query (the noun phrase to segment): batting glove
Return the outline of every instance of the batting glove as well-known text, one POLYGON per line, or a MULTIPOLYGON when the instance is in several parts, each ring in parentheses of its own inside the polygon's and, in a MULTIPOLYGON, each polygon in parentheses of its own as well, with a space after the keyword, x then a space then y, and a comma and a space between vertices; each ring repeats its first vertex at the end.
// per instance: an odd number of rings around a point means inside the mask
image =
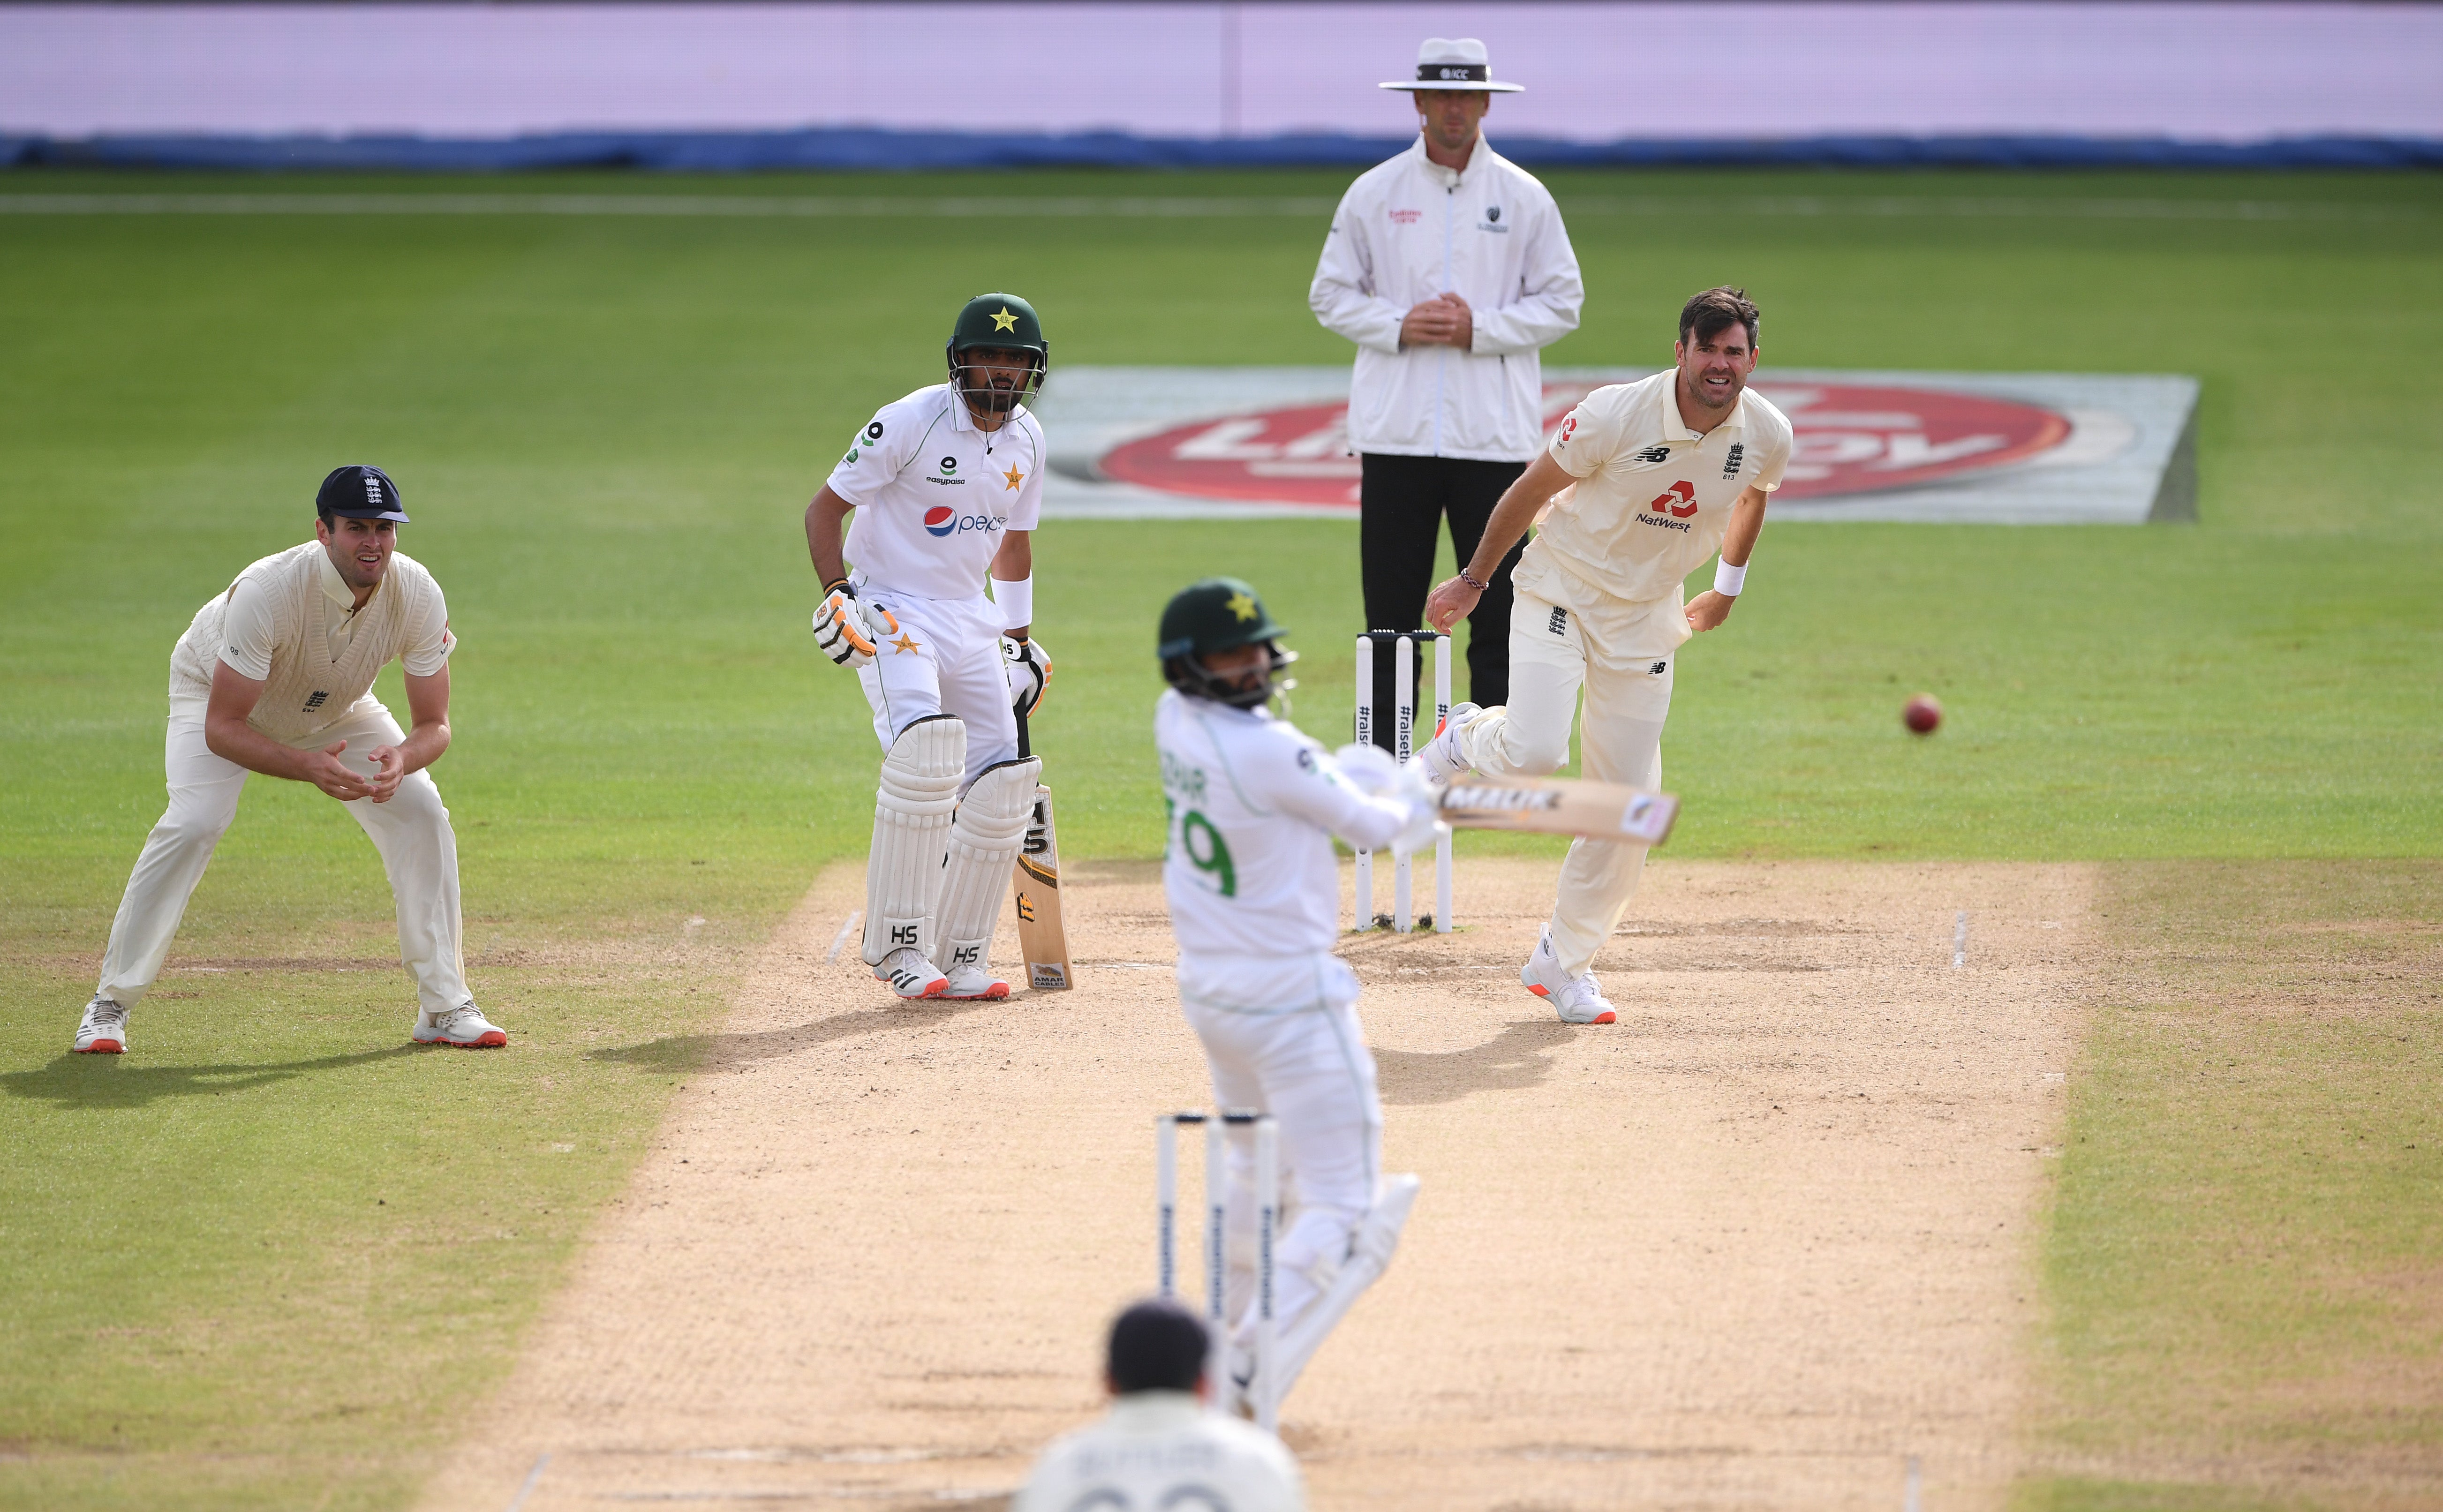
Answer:
POLYGON ((1344 746, 1334 753, 1333 763, 1348 785, 1370 797, 1404 808, 1406 821, 1388 847, 1396 857, 1404 857, 1435 844, 1445 828, 1440 818, 1441 791, 1432 785, 1419 763, 1401 764, 1387 753, 1369 742, 1344 746))
POLYGON ((1021 641, 1003 635, 1001 645, 1014 708, 1022 716, 1033 717, 1047 695, 1053 662, 1038 640, 1021 641))
POLYGON ((858 602, 853 587, 844 581, 835 584, 813 617, 812 626, 819 648, 836 664, 854 670, 872 663, 877 649, 872 632, 875 628, 872 616, 877 616, 891 634, 898 631, 897 622, 887 610, 868 610, 858 602))

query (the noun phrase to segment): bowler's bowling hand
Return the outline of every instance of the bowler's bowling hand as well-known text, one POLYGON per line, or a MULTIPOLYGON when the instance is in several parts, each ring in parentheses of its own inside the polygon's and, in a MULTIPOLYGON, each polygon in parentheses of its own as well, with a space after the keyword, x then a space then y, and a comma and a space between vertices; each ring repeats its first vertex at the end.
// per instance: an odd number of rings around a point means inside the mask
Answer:
POLYGON ((1457 621, 1473 610, 1479 599, 1481 591, 1455 575, 1436 586, 1429 596, 1425 611, 1426 623, 1438 632, 1447 633, 1457 621))
POLYGON ((1700 633, 1717 627, 1728 618, 1736 597, 1707 590, 1687 604, 1685 610, 1686 620, 1692 631, 1700 633))

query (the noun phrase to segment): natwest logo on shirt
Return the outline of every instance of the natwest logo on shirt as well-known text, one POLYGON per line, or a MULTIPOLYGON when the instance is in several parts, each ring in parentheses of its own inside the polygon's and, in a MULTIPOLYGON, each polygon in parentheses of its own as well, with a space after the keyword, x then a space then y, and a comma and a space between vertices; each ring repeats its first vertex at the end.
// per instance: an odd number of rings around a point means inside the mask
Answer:
POLYGON ((1681 480, 1649 502, 1648 510, 1667 513, 1676 518, 1684 519, 1697 514, 1699 509, 1694 484, 1681 480))
POLYGON ((937 505, 926 510, 923 520, 924 527, 932 537, 943 537, 969 531, 999 531, 1005 526, 1005 517, 994 517, 978 514, 962 516, 947 505, 937 505))

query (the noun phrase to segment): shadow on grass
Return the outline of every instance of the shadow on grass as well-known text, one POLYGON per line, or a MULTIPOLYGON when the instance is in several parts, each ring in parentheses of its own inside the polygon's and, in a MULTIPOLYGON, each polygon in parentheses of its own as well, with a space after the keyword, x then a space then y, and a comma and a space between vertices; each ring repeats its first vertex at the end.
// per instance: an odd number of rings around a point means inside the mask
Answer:
POLYGON ((128 1056, 100 1056, 64 1053, 41 1068, 0 1074, 0 1087, 13 1097, 46 1101, 64 1106, 101 1108, 144 1106, 165 1098, 241 1091, 288 1081, 307 1074, 377 1063, 404 1055, 443 1052, 431 1047, 403 1044, 383 1048, 286 1063, 161 1066, 142 1064, 128 1056))
POLYGON ((1546 1053, 1582 1031, 1552 1019, 1514 1022, 1493 1039, 1468 1048, 1446 1052, 1415 1052, 1375 1048, 1382 1100, 1391 1105, 1418 1105, 1452 1102, 1472 1092, 1524 1089, 1540 1084, 1552 1068, 1546 1053))
POLYGON ((928 1002, 847 1011, 802 1025, 766 1031, 670 1036, 635 1045, 588 1052, 583 1059, 637 1066, 655 1072, 685 1072, 736 1068, 859 1035, 927 1028, 995 1004, 981 1002, 928 1002))

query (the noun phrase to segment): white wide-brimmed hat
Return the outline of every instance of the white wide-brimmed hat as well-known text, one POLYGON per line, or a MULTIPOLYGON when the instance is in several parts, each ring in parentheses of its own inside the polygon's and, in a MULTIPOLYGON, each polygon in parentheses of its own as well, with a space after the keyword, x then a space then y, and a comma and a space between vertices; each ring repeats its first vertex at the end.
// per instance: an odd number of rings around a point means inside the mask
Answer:
POLYGON ((1428 38, 1420 47, 1416 80, 1382 82, 1381 88, 1406 91, 1441 90, 1449 91, 1523 92, 1524 85, 1491 80, 1487 48, 1481 40, 1470 38, 1455 39, 1428 38))

